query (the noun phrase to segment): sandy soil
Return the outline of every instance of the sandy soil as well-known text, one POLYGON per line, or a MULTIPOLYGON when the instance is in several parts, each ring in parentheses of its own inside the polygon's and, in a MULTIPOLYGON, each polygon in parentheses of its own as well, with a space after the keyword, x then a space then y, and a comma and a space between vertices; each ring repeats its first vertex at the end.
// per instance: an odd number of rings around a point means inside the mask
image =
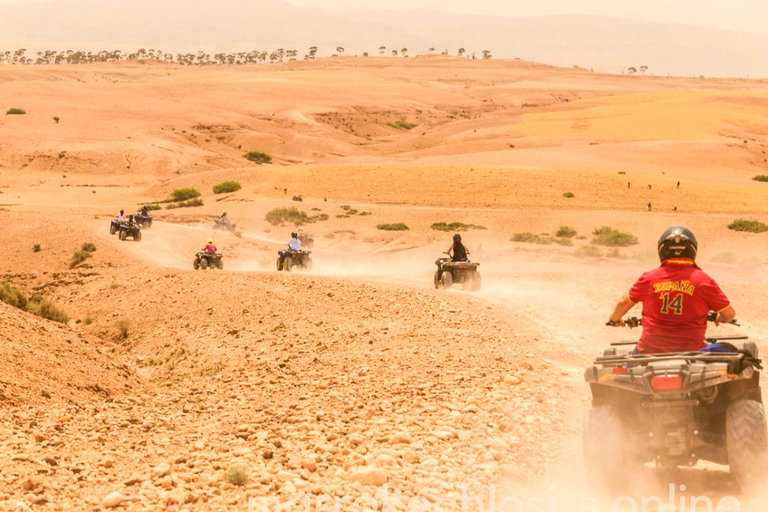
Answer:
MULTIPOLYGON (((768 324, 763 313, 767 235, 733 232, 726 226, 738 217, 768 220, 764 184, 750 178, 767 173, 768 83, 738 80, 694 80, 609 76, 518 61, 469 62, 437 57, 390 61, 344 58, 270 66, 191 69, 136 63, 98 67, 0 68, 0 95, 4 108, 25 108, 27 115, 0 118, 0 238, 3 281, 61 305, 72 319, 65 327, 1 304, 0 406, 6 413, 0 432, 0 506, 20 509, 247 510, 250 498, 381 495, 385 481, 394 507, 402 511, 417 494, 434 505, 442 495, 460 500, 462 495, 585 496, 580 451, 581 422, 590 397, 581 372, 606 343, 635 335, 602 326, 614 303, 641 272, 655 266, 654 241, 668 225, 686 224, 700 237, 700 264, 718 280, 735 305, 742 327, 712 327, 713 332, 750 334, 765 351, 768 324), (461 222, 486 227, 463 234, 484 275, 480 292, 433 290, 434 260, 447 248, 451 234, 429 228, 435 222, 461 222), (274 226, 263 221, 268 210, 293 206, 328 219, 305 226, 315 240, 313 273, 277 274, 274 257, 294 226, 274 226), (108 233, 109 221, 121 207, 130 212, 183 186, 201 190, 204 207, 159 210, 141 242, 121 241, 108 233), (639 244, 586 257, 593 229, 606 225, 637 235, 639 244), (224 255, 225 271, 192 271, 193 257, 211 235, 224 255), (513 233, 552 234, 564 224, 578 231, 572 245, 512 243, 513 233), (232 465, 244 466, 250 478, 244 487, 231 486, 223 476, 232 465), (69 258, 85 241, 97 245, 92 257, 70 270, 69 258), (238 225, 240 236, 211 230, 222 210, 238 225), (248 150, 269 152, 274 164, 257 166, 241 157, 248 150), (244 188, 232 194, 213 195, 212 185, 236 179, 244 188), (380 231, 376 224, 406 222, 408 232, 380 231), (407 131, 386 125, 400 119, 419 125, 407 131)), ((741 496, 724 468, 702 464, 692 469, 638 475, 630 495, 667 494, 669 482, 686 486, 685 496, 741 496)))

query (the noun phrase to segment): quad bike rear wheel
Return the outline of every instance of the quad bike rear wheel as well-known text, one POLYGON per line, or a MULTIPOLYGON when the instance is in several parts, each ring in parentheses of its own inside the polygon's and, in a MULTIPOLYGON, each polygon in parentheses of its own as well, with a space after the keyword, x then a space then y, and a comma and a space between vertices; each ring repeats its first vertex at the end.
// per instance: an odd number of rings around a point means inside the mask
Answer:
POLYGON ((193 266, 194 270, 198 270, 200 265, 200 263, 198 259, 196 258, 193 263, 193 266))
POLYGON ((307 271, 311 271, 313 266, 313 264, 312 260, 308 257, 306 257, 304 261, 304 269, 307 271))
POLYGON ((117 228, 114 224, 110 224, 110 234, 113 235, 114 235, 117 230, 117 228))
POLYGON ((276 261, 276 268, 279 272, 280 271, 282 270, 281 265, 281 259, 279 256, 276 261))
POLYGON ((623 425, 619 417, 611 406, 596 406, 589 411, 584 430, 583 443, 584 459, 587 479, 594 492, 603 493, 608 493, 619 488, 622 484, 627 471, 623 454, 625 450, 623 444, 630 441, 625 436, 623 425))
POLYGON ((207 270, 208 266, 208 262, 207 258, 203 258, 200 263, 200 268, 203 270, 207 270))
POLYGON ((136 231, 134 235, 134 241, 138 241, 137 242, 141 241, 141 236, 142 236, 140 231, 136 231))
POLYGON ((471 290, 475 291, 479 291, 481 288, 481 277, 480 273, 476 271, 476 272, 473 273, 473 277, 471 283, 471 290))
POLYGON ((127 234, 125 230, 121 230, 119 233, 119 239, 123 241, 125 241, 127 238, 127 234))
POLYGON ((153 220, 148 220, 146 224, 147 229, 152 227, 153 220))
POLYGON ((283 267, 284 271, 290 272, 292 269, 293 263, 293 259, 291 256, 287 256, 284 261, 283 267))
POLYGON ((440 275, 440 271, 439 270, 435 272, 434 277, 434 283, 435 289, 440 289, 441 287, 440 275))
POLYGON ((447 271, 443 271, 441 279, 442 283, 444 289, 450 289, 453 283, 453 276, 451 272, 447 271))
POLYGON ((768 430, 766 426, 766 413, 762 403, 750 400, 740 400, 729 404, 726 414, 726 443, 731 474, 742 489, 746 491, 756 490, 758 485, 764 481, 768 475, 768 430))
POLYGON ((222 259, 218 259, 217 266, 219 270, 223 270, 224 266, 223 264, 223 260, 222 259))

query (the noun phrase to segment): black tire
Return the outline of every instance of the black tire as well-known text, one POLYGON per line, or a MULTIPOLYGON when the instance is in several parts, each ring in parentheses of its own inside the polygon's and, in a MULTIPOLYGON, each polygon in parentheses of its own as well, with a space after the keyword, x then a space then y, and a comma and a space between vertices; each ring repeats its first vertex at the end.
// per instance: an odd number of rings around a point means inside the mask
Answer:
POLYGON ((625 465, 625 461, 622 455, 624 451, 624 443, 630 442, 624 434, 624 426, 611 406, 599 406, 593 408, 589 411, 584 430, 583 439, 583 446, 584 458, 587 481, 594 492, 601 494, 610 493, 615 490, 619 490, 624 481, 626 475, 631 474, 625 465))
POLYGON ((219 270, 223 270, 224 269, 223 260, 218 258, 217 267, 219 270))
POLYGON ((281 264, 281 259, 279 256, 276 261, 276 268, 278 271, 282 271, 281 264))
POLYGON ((152 226, 153 220, 148 220, 146 226, 147 228, 151 228, 152 226))
POLYGON ((440 275, 440 271, 439 270, 435 272, 434 277, 434 285, 436 289, 440 289, 441 287, 440 275))
POLYGON ((290 272, 292 269, 293 264, 293 260, 291 256, 287 256, 284 261, 283 267, 284 271, 290 272))
POLYGON ((441 280, 443 288, 448 289, 450 289, 453 283, 453 277, 451 272, 447 271, 443 271, 442 273, 441 280))
POLYGON ((140 231, 136 231, 134 235, 134 241, 140 242, 142 237, 141 233, 140 231))
POLYGON ((729 405, 726 414, 726 442, 731 476, 744 491, 756 490, 758 486, 764 483, 768 472, 768 429, 766 425, 766 413, 762 403, 750 400, 739 400, 729 405))
POLYGON ((119 238, 120 240, 125 241, 127 238, 127 234, 125 230, 120 230, 119 234, 119 238))
POLYGON ((474 291, 479 291, 481 288, 481 276, 479 272, 474 272, 473 274, 472 285, 471 289, 474 291))
POLYGON ((193 263, 193 266, 194 270, 198 270, 199 268, 199 261, 196 257, 193 263))
POLYGON ((207 258, 203 258, 200 263, 200 268, 203 270, 207 270, 208 266, 208 262, 207 258))
POLYGON ((110 224, 110 234, 113 235, 114 235, 117 230, 117 228, 114 224, 110 224))
POLYGON ((312 261, 309 257, 305 257, 304 263, 304 267, 307 272, 312 271, 313 266, 313 262, 312 261))

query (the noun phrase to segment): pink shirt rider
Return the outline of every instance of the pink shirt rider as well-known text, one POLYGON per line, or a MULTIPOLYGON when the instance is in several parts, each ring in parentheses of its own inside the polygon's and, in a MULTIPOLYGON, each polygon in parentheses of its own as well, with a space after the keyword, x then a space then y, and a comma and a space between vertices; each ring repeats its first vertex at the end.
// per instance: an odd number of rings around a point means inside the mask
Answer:
POLYGON ((217 250, 216 246, 212 243, 208 243, 205 247, 205 252, 207 252, 209 254, 216 254, 217 250))

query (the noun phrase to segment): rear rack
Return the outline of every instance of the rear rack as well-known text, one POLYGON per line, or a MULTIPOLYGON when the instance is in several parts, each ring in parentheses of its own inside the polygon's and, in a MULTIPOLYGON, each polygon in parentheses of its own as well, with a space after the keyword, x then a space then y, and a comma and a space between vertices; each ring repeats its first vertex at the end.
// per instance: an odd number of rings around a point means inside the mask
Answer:
MULTIPOLYGON (((744 340, 749 339, 748 336, 742 335, 723 335, 719 336, 704 337, 704 341, 710 345, 719 341, 734 340, 744 340)), ((639 341, 622 341, 620 342, 614 342, 609 345, 615 347, 624 346, 628 346, 637 345, 639 341)))
POLYGON ((687 352, 682 353, 646 354, 611 356, 604 356, 596 358, 594 363, 601 365, 628 363, 632 362, 642 364, 682 359, 687 362, 694 361, 725 362, 739 360, 743 358, 745 354, 737 353, 723 353, 719 352, 715 353, 687 352))

